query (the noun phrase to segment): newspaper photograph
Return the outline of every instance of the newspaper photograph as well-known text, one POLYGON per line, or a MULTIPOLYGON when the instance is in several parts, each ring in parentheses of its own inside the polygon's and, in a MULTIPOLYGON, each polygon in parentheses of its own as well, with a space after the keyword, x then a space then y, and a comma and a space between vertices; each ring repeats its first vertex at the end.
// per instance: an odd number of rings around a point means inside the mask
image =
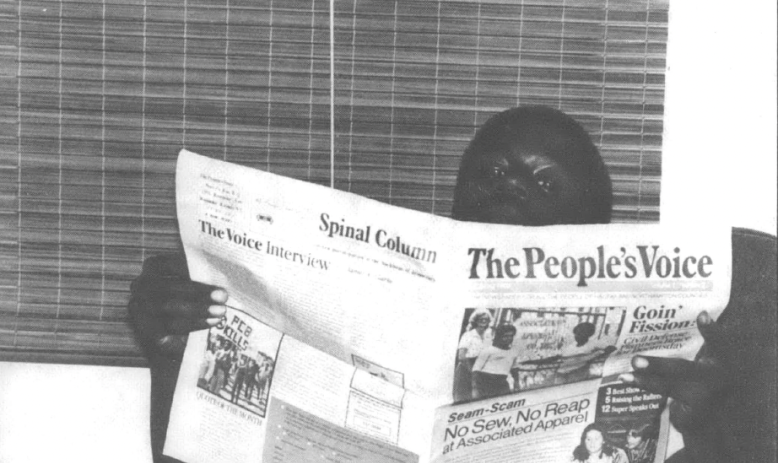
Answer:
POLYGON ((454 402, 458 403, 502 394, 487 384, 483 371, 488 369, 489 364, 497 361, 500 350, 492 345, 495 338, 505 334, 511 364, 506 393, 524 391, 601 377, 605 360, 613 352, 624 320, 625 307, 583 307, 576 311, 570 311, 565 307, 551 308, 519 308, 465 309, 465 319, 457 352, 457 360, 454 378, 454 402), (510 337, 506 331, 503 327, 509 327, 510 337))
POLYGON ((192 279, 226 288, 229 310, 217 327, 190 335, 176 390, 164 453, 185 461, 319 461, 328 453, 336 461, 571 461, 584 461, 594 445, 608 454, 643 462, 663 461, 667 429, 667 398, 620 382, 617 376, 630 371, 634 354, 692 358, 702 344, 695 317, 705 309, 715 319, 729 300, 731 272, 730 229, 706 225, 704 235, 695 229, 630 224, 533 227, 465 223, 387 205, 366 198, 199 156, 183 150, 179 156, 176 185, 179 226, 192 279))
POLYGON ((265 415, 276 355, 281 339, 281 333, 268 328, 243 312, 232 309, 228 309, 220 324, 210 329, 200 371, 197 382, 199 388, 241 407, 259 416, 265 415))

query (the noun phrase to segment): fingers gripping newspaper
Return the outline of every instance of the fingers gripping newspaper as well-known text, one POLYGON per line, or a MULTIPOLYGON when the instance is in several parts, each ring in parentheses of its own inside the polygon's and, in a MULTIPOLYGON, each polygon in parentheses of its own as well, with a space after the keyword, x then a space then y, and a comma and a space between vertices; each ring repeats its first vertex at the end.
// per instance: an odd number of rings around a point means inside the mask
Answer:
POLYGON ((649 225, 523 227, 466 223, 391 206, 351 194, 207 158, 183 150, 179 156, 176 181, 178 223, 192 279, 227 288, 229 311, 218 326, 190 335, 176 389, 164 453, 187 462, 361 462, 454 462, 571 461, 585 429, 594 425, 614 451, 626 453, 629 437, 640 431, 643 461, 663 461, 667 429, 667 398, 620 382, 617 375, 631 371, 630 359, 637 353, 693 359, 703 342, 694 319, 704 309, 716 318, 728 301, 731 276, 731 239, 728 227, 672 228, 649 225))

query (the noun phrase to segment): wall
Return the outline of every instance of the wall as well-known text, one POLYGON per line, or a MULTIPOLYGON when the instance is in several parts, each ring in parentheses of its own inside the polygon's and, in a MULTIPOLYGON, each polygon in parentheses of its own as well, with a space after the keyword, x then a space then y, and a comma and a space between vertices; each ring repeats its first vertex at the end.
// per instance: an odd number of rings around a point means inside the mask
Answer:
POLYGON ((776 234, 776 30, 775 5, 754 0, 734 5, 726 2, 676 2, 671 4, 668 56, 661 212, 662 222, 686 221, 692 223, 712 218, 721 219, 733 225, 752 228, 776 234))

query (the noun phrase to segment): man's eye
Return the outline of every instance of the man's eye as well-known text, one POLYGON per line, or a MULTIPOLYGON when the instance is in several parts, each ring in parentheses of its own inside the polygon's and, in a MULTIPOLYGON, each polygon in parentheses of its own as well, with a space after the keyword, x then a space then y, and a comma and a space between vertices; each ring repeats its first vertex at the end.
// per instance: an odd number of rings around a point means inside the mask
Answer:
POLYGON ((547 193, 551 193, 553 188, 553 183, 550 179, 541 177, 537 179, 537 182, 541 189, 547 193))
POLYGON ((506 173, 503 167, 495 166, 493 168, 491 173, 493 178, 500 178, 505 177, 506 173))

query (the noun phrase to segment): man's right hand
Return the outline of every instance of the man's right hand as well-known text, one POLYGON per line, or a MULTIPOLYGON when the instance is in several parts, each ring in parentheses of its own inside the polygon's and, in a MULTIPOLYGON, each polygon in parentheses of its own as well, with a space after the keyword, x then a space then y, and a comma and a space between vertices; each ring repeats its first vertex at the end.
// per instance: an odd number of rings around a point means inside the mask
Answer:
POLYGON ((151 358, 161 355, 168 358, 180 360, 186 345, 186 339, 189 332, 208 328, 217 324, 226 312, 227 293, 223 288, 192 281, 189 276, 185 257, 183 253, 161 255, 148 258, 144 262, 141 274, 131 283, 131 296, 128 308, 137 336, 147 356, 151 358))

